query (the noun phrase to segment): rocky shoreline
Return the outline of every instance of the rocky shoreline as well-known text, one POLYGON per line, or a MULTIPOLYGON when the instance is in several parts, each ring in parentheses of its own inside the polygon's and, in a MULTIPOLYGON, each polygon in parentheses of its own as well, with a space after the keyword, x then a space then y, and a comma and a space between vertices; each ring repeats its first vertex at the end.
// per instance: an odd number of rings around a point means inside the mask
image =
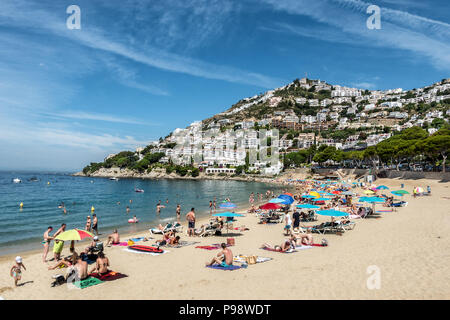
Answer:
POLYGON ((91 174, 84 174, 82 171, 72 174, 72 176, 104 178, 133 179, 169 179, 176 180, 174 179, 185 180, 228 180, 252 182, 257 182, 277 184, 283 184, 286 178, 285 174, 276 177, 258 176, 250 175, 234 176, 226 175, 228 176, 223 176, 201 173, 197 177, 187 176, 180 176, 174 172, 167 174, 164 169, 155 169, 148 173, 147 172, 141 173, 125 168, 124 169, 118 168, 102 168, 91 174))

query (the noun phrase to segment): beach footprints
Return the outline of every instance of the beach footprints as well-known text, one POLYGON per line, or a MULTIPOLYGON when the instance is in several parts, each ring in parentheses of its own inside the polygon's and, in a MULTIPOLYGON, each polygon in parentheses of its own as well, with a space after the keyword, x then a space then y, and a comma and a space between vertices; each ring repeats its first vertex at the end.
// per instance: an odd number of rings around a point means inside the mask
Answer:
POLYGON ((367 289, 372 290, 379 290, 381 287, 381 271, 379 267, 375 265, 371 265, 367 267, 366 272, 369 276, 366 281, 366 285, 367 289))

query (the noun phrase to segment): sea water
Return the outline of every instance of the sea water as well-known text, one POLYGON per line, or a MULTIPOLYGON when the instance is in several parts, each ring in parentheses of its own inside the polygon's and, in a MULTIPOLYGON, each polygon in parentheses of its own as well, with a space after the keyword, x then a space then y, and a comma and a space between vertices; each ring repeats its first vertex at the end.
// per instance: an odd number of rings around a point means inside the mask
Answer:
POLYGON ((67 229, 79 228, 84 230, 87 216, 92 214, 90 207, 94 207, 99 221, 99 233, 104 236, 117 227, 121 234, 146 230, 161 223, 176 221, 176 205, 181 204, 181 222, 185 222, 185 214, 194 206, 198 217, 209 215, 209 201, 216 197, 217 206, 228 197, 237 205, 236 211, 247 206, 250 193, 265 193, 268 189, 281 191, 281 189, 264 183, 223 180, 163 180, 121 179, 115 182, 106 178, 75 177, 67 173, 0 172, 0 255, 40 248, 43 234, 49 226, 53 226, 55 232, 63 223, 67 223, 67 229), (128 220, 135 215, 140 222, 137 224, 129 224, 128 220), (158 215, 156 209, 159 199, 164 207, 158 215), (63 202, 67 212, 57 207, 63 202), (14 178, 22 179, 22 183, 13 183, 14 178), (136 193, 135 188, 143 189, 144 193, 136 193), (128 205, 130 212, 125 209, 128 205), (19 207, 23 202, 23 209, 19 207), (37 181, 30 180, 35 177, 37 181))

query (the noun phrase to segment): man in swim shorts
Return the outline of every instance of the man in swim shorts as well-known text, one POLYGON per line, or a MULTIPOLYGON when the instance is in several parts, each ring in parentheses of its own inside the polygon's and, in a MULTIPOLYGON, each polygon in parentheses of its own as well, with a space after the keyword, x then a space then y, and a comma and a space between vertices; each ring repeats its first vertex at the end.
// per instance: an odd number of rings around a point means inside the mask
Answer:
POLYGON ((120 237, 117 229, 115 229, 112 234, 109 235, 108 238, 106 245, 106 246, 110 246, 112 244, 118 244, 120 241, 120 237))
POLYGON ((193 236, 195 235, 194 231, 195 227, 195 215, 194 208, 191 208, 191 210, 186 216, 186 218, 188 222, 188 235, 191 236, 191 235, 193 236))
POLYGON ((176 213, 177 218, 177 222, 180 223, 181 209, 181 208, 180 204, 177 204, 176 213))
POLYGON ((57 261, 61 260, 61 253, 63 249, 64 245, 64 241, 55 239, 54 242, 53 250, 54 256, 55 261, 57 261))
POLYGON ((213 264, 219 265, 225 268, 233 265, 233 254, 231 250, 226 247, 228 246, 224 243, 221 244, 222 251, 218 253, 216 257, 213 258, 211 262, 206 264, 206 266, 210 266, 215 265, 213 264))
POLYGON ((44 250, 43 255, 43 261, 44 263, 48 261, 46 259, 49 250, 49 246, 54 237, 50 236, 50 234, 49 234, 53 229, 52 225, 51 227, 50 225, 45 233, 44 232, 43 239, 44 250))
POLYGON ((98 237, 98 219, 95 213, 91 216, 93 216, 92 229, 98 237))

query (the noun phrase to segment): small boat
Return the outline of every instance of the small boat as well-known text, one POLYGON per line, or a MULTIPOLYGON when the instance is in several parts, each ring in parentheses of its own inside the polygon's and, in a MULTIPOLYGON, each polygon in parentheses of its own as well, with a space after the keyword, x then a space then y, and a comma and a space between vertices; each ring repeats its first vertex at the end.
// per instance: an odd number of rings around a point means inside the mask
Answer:
POLYGON ((38 180, 38 178, 34 177, 33 177, 28 180, 31 182, 37 182, 38 180))
POLYGON ((140 193, 144 193, 144 190, 143 189, 139 189, 135 188, 135 192, 140 193))
POLYGON ((114 181, 119 181, 119 179, 115 177, 111 177, 111 178, 108 179, 114 181))
POLYGON ((22 181, 22 180, 18 178, 14 178, 13 181, 13 183, 21 183, 22 181))

